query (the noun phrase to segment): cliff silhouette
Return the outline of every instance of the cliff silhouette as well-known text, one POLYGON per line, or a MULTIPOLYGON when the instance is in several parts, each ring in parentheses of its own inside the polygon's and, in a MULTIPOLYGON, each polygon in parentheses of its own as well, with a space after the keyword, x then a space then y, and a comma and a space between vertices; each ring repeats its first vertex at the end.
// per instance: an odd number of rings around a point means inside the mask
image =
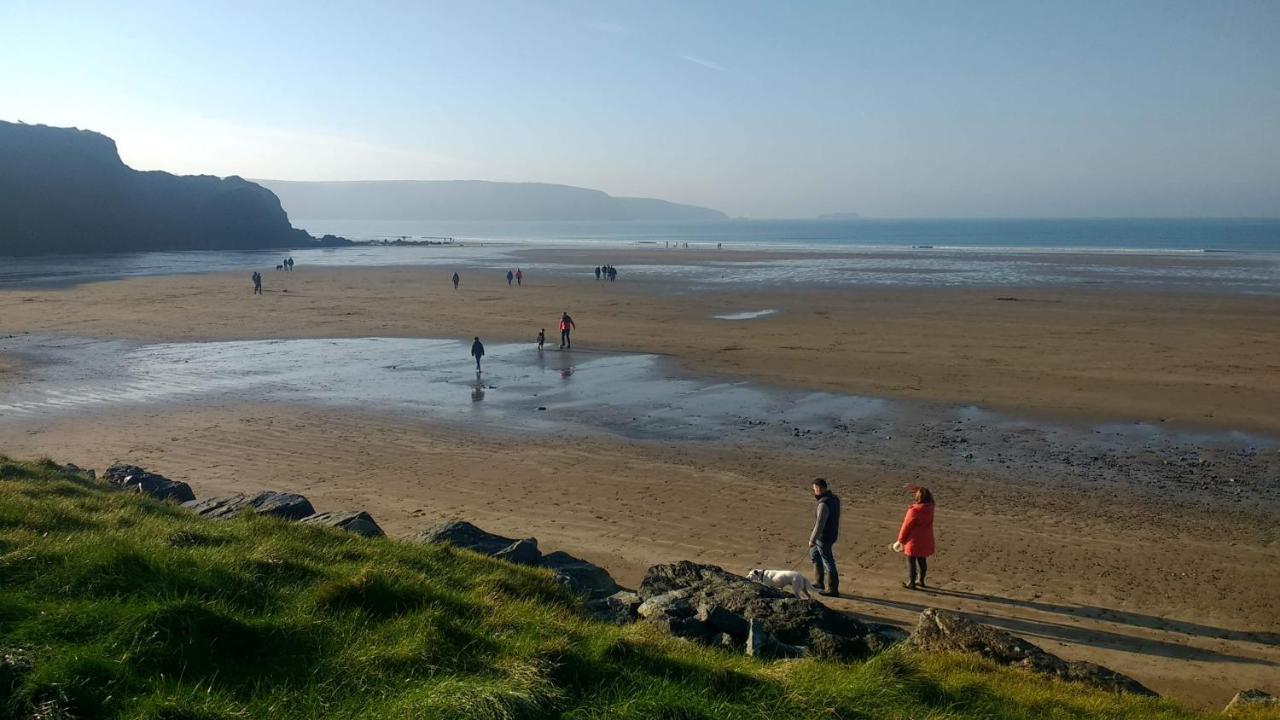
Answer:
MULTIPOLYGON (((239 177, 177 176, 166 172, 133 170, 122 162, 113 139, 93 131, 0 121, 0 255, 64 254, 172 250, 236 250, 295 247, 319 244, 306 231, 293 228, 277 197, 268 189, 239 177)), ((330 245, 342 241, 330 237, 330 245)))

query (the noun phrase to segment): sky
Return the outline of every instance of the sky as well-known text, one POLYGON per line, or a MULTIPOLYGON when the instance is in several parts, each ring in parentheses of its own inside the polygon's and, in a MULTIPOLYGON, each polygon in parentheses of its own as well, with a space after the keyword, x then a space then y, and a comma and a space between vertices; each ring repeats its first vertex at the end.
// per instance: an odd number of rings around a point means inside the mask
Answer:
POLYGON ((562 183, 709 206, 743 217, 807 217, 828 212, 856 212, 869 217, 1280 217, 1280 1, 932 2, 464 2, 171 1, 150 3, 0 0, 0 119, 93 129, 114 137, 125 162, 140 169, 292 180, 479 179, 562 183))

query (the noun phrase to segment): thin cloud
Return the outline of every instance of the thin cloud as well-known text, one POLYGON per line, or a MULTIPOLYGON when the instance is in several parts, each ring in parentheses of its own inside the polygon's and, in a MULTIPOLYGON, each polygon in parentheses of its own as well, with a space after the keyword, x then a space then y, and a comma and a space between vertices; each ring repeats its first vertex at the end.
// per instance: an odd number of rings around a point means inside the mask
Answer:
POLYGON ((687 61, 711 70, 718 72, 726 72, 726 68, 714 62, 691 55, 684 54, 679 57, 687 61))

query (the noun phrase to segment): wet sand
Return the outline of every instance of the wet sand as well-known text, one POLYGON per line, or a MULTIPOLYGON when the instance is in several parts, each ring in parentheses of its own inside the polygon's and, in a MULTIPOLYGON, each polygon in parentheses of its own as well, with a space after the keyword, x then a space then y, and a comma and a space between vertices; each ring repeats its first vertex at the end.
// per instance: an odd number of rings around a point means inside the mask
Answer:
MULTIPOLYGON (((45 455, 98 468, 124 459, 191 482, 198 495, 266 488, 304 492, 322 509, 367 508, 394 535, 408 535, 436 520, 455 516, 596 560, 632 584, 650 563, 686 558, 741 568, 800 566, 812 508, 804 485, 814 475, 832 478, 848 507, 840 557, 851 609, 901 623, 924 605, 960 608, 1018 632, 1065 656, 1102 662, 1193 705, 1219 705, 1244 686, 1280 691, 1280 539, 1275 528, 1276 459, 1236 452, 1145 451, 1141 444, 1096 453, 992 430, 970 435, 980 462, 968 462, 941 422, 926 412, 901 433, 879 439, 874 425, 787 440, 774 433, 735 442, 640 437, 619 427, 588 434, 571 427, 532 431, 426 421, 399 414, 219 396, 197 400, 176 398, 105 412, 38 412, 0 418, 0 449, 13 456, 45 455), (899 589, 900 559, 885 550, 901 517, 906 482, 929 483, 939 497, 939 555, 930 567, 938 592, 927 596, 899 589)), ((0 291, 0 332, 151 341, 281 338, 420 337, 530 342, 541 326, 554 346, 555 322, 563 309, 575 315, 580 349, 666 354, 678 372, 932 404, 972 404, 1017 416, 1073 423, 1102 422, 1280 435, 1280 298, 1109 292, 1073 288, 965 289, 779 287, 692 292, 685 283, 651 278, 629 282, 612 284, 578 276, 530 274, 525 288, 508 288, 498 272, 462 267, 462 289, 448 287, 453 268, 313 269, 266 275, 267 295, 255 298, 245 277, 222 275, 166 277, 78 286, 63 291, 0 291), (768 309, 778 313, 750 320, 717 320, 713 316, 768 309)), ((14 352, 22 338, 0 343, 0 364, 39 361, 14 352)), ((18 389, 36 369, 23 370, 3 386, 18 389)))
POLYGON ((487 341, 531 341, 541 327, 554 339, 559 312, 570 311, 580 327, 575 337, 579 347, 669 354, 693 372, 751 378, 781 386, 974 405, 1024 413, 1280 433, 1280 298, 1202 294, 1157 294, 1045 288, 1033 289, 809 288, 794 286, 693 293, 680 283, 655 280, 609 283, 579 277, 530 275, 524 288, 508 287, 497 272, 462 268, 463 286, 456 293, 447 282, 453 268, 313 269, 266 274, 266 296, 252 297, 247 278, 222 275, 168 277, 84 285, 62 291, 0 291, 0 333, 31 332, 154 340, 372 336, 466 338, 479 334, 487 341), (766 309, 779 312, 750 321, 720 321, 712 316, 766 309))
POLYGON ((715 563, 740 571, 752 567, 805 568, 803 540, 813 513, 805 483, 813 476, 828 476, 846 501, 839 555, 849 610, 905 624, 925 605, 960 609, 1019 633, 1068 658, 1093 660, 1133 675, 1156 690, 1196 705, 1219 706, 1242 686, 1280 690, 1280 537, 1263 515, 1189 508, 1158 496, 1139 498, 1109 486, 1048 489, 1044 484, 1011 482, 982 471, 946 470, 900 458, 836 455, 808 448, 590 439, 575 434, 546 437, 443 426, 347 410, 241 403, 198 408, 150 407, 99 418, 0 423, 0 446, 21 457, 43 454, 97 468, 125 459, 190 482, 199 496, 267 488, 305 493, 319 509, 367 508, 393 536, 407 536, 441 519, 460 517, 506 535, 536 536, 545 549, 568 549, 606 566, 624 583, 636 584, 648 565, 682 558, 715 563), (931 485, 939 499, 939 553, 931 562, 930 580, 939 590, 927 594, 901 589, 902 559, 888 551, 906 502, 903 486, 911 481, 931 485))

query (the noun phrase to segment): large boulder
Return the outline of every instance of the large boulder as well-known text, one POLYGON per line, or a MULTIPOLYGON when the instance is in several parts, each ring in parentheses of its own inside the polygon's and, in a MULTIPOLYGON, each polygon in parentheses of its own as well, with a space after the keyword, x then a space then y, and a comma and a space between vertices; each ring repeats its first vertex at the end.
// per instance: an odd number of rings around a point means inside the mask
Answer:
POLYGON ((475 552, 517 564, 541 567, 551 570, 562 584, 573 592, 591 600, 606 598, 616 593, 621 589, 605 569, 562 551, 542 555, 535 538, 513 539, 485 531, 468 522, 454 520, 438 524, 418 534, 415 539, 420 542, 447 545, 475 552))
POLYGON ((468 522, 455 520, 441 523, 421 532, 415 537, 415 541, 432 544, 444 544, 490 556, 494 556, 515 544, 517 540, 487 532, 468 522))
POLYGON ((1280 709, 1280 699, 1264 691, 1257 689, 1247 689, 1238 692, 1224 709, 1222 713, 1230 715, 1240 711, 1247 711, 1255 709, 1280 709))
POLYGON ((1152 696, 1156 694, 1133 679, 1104 667, 1085 662, 1068 662, 1023 639, 1001 630, 975 622, 955 612, 928 608, 921 613, 916 627, 910 637, 911 644, 922 651, 961 652, 975 653, 1002 665, 1019 668, 1065 680, 1078 682, 1106 690, 1152 696))
POLYGON ((535 538, 525 538, 514 542, 492 556, 496 559, 503 560, 514 564, 525 565, 538 565, 542 559, 542 554, 535 538))
POLYGON ((195 500, 195 496, 187 482, 173 481, 161 475, 149 472, 137 466, 118 463, 108 467, 103 476, 104 481, 119 488, 142 493, 158 500, 171 500, 181 503, 186 503, 195 500))
POLYGON ((752 620, 749 624, 748 634, 745 643, 745 651, 747 655, 765 660, 803 657, 808 654, 808 649, 802 646, 796 646, 783 643, 765 630, 762 622, 758 620, 752 620))
POLYGON ((618 592, 621 588, 604 568, 561 551, 557 551, 544 555, 541 559, 541 566, 551 570, 561 582, 572 591, 589 599, 606 598, 618 592))
MULTIPOLYGON (((801 599, 714 566, 683 561, 650 567, 639 589, 639 595, 643 602, 638 613, 648 621, 651 616, 700 617, 710 631, 724 633, 738 641, 747 642, 754 621, 759 624, 759 632, 771 639, 761 647, 800 648, 809 646, 817 638, 819 642, 813 653, 844 659, 863 657, 884 645, 881 627, 864 623, 851 615, 833 610, 816 601, 801 599)), ((791 650, 779 650, 778 656, 792 656, 791 650)), ((671 624, 665 619, 658 624, 671 624)))
POLYGON ((607 597, 590 601, 587 605, 590 615, 596 619, 615 624, 628 624, 635 621, 637 617, 637 610, 641 603, 638 594, 630 591, 620 591, 607 597))
POLYGON ((288 520, 301 520, 316 513, 314 508, 305 497, 297 494, 266 491, 253 495, 237 494, 196 501, 184 502, 183 506, 208 519, 227 519, 235 517, 246 511, 256 514, 288 520))
POLYGON ((369 514, 364 511, 333 511, 313 514, 302 519, 302 523, 336 528, 357 534, 365 537, 376 538, 385 537, 385 533, 369 514))

